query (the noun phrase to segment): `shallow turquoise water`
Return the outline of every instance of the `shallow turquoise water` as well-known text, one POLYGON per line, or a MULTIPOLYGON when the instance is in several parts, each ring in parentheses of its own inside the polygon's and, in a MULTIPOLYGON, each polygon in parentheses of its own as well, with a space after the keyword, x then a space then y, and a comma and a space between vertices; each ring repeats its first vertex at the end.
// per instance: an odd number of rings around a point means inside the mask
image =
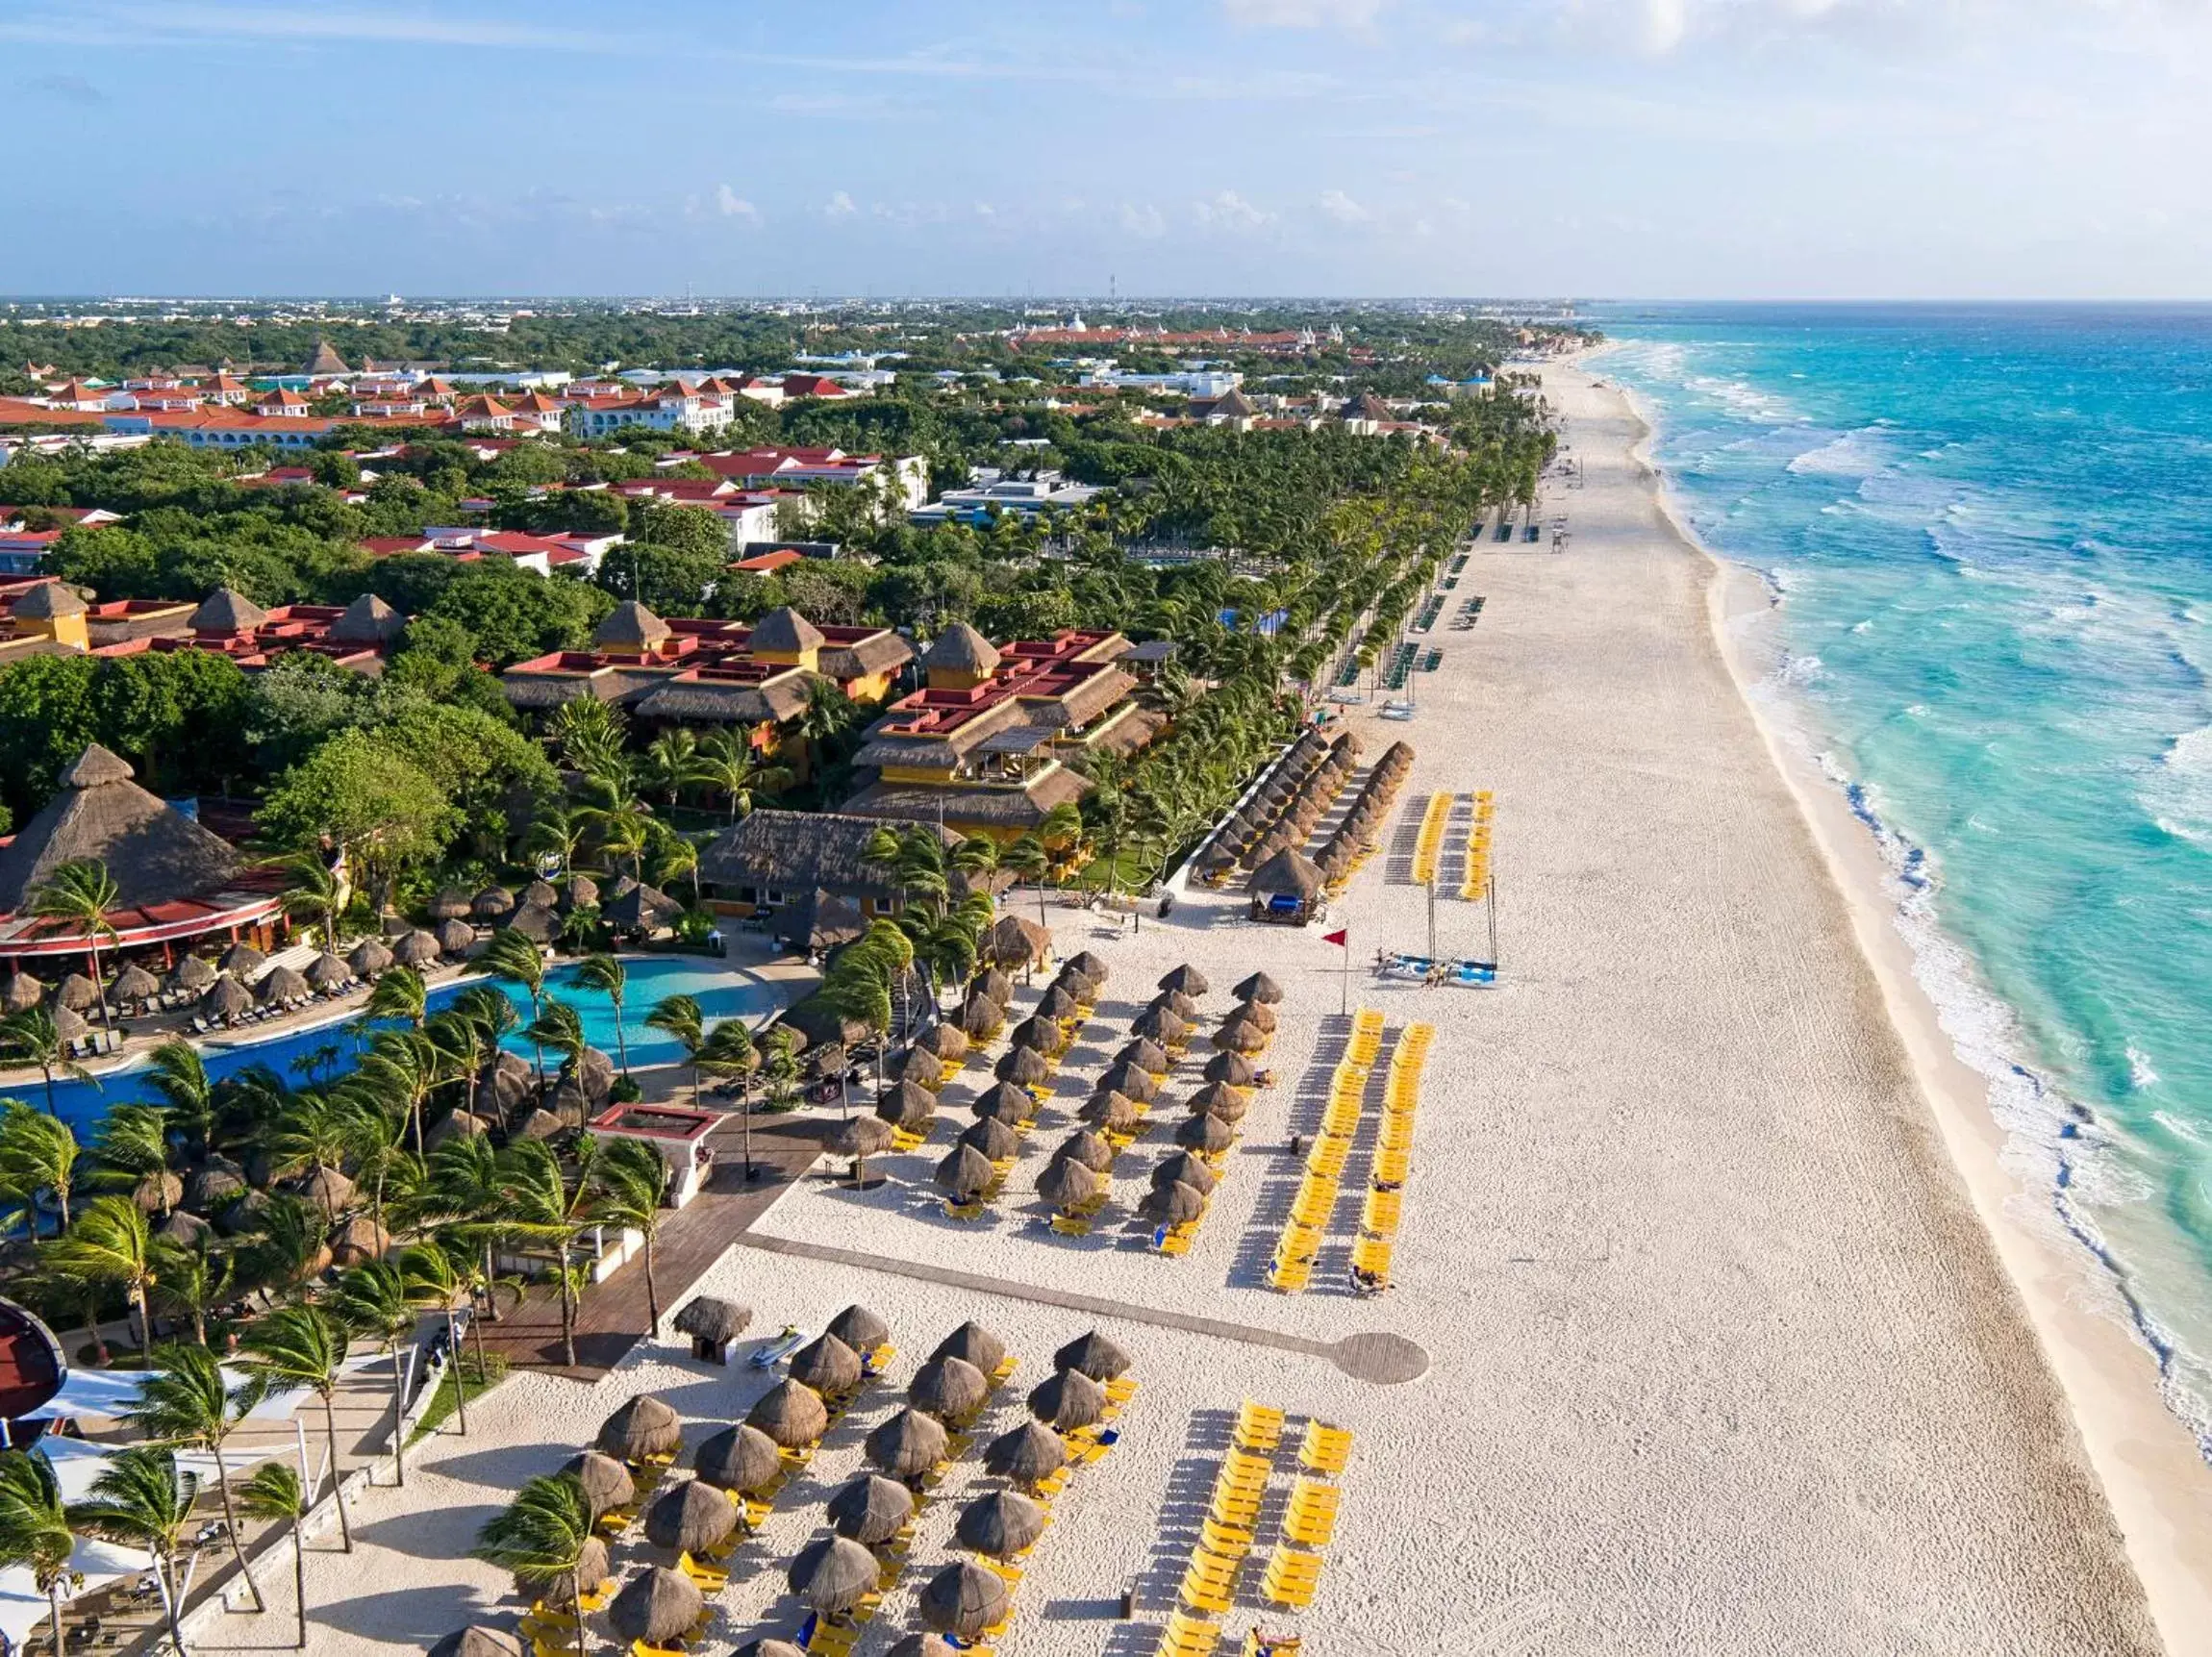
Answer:
POLYGON ((1653 449, 1677 510, 1713 550, 1760 569, 1781 600, 1779 686, 1890 854, 1905 931, 1960 1051, 1988 1074, 2022 1173, 2049 1196, 2051 1214, 2107 1260, 2123 1311, 2163 1359, 2171 1399, 2203 1434, 2212 1387, 2212 308, 1738 307, 1614 308, 1596 320, 1620 343, 1594 365, 1630 389, 1657 427, 1653 449))
MULTIPOLYGON (((756 1019, 778 1004, 775 991, 742 971, 686 957, 625 959, 626 986, 620 1027, 633 1067, 676 1062, 683 1054, 673 1040, 645 1026, 644 1020, 658 1000, 680 992, 697 997, 708 1024, 736 1016, 756 1019)), ((207 1045, 203 1055, 208 1073, 218 1080, 258 1063, 297 1084, 352 1067, 361 1039, 351 1019, 240 1045, 207 1045), (325 1048, 337 1048, 336 1059, 325 1062, 325 1048)), ((154 1099, 140 1070, 127 1070, 89 1082, 57 1082, 56 1110, 88 1140, 109 1105, 154 1099)), ((617 1049, 614 1008, 605 994, 577 988, 573 965, 558 967, 547 977, 546 993, 577 1008, 590 1043, 614 1057, 617 1049)), ((447 984, 432 990, 428 1000, 434 1011, 450 1003, 463 985, 447 984)), ((515 986, 498 985, 515 1004, 525 1025, 532 1016, 527 994, 515 986)), ((37 1083, 13 1091, 30 1103, 43 1104, 44 1092, 37 1083)), ((532 1044, 518 1034, 510 1036, 503 1045, 526 1056, 532 1044)))

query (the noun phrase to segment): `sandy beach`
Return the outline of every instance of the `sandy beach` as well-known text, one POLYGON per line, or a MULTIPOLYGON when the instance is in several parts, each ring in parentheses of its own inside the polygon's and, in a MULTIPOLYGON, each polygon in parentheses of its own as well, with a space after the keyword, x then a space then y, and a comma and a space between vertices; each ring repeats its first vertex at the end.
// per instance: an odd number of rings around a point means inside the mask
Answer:
MULTIPOLYGON (((1587 481, 1545 505, 1571 519, 1571 546, 1480 544, 1447 603, 1484 596, 1479 625, 1429 636, 1442 660, 1406 724, 1347 710, 1370 760, 1397 737, 1417 749, 1393 833, 1329 918, 1350 928, 1350 1002, 1383 1014, 1390 1042, 1416 1020, 1434 1025, 1391 1293, 1362 1299, 1345 1280, 1357 1198, 1342 1201, 1310 1288, 1285 1296, 1264 1281, 1299 1167, 1289 1138, 1312 1132, 1344 1035, 1339 954, 1320 933, 1250 926, 1239 896, 1195 894, 1136 935, 1080 910, 1049 910, 1060 952, 1095 949, 1113 975, 1003 1197, 980 1223, 947 1220, 925 1183, 989 1074, 970 1067, 922 1153, 875 1159, 876 1190, 802 1181, 700 1283, 756 1308, 756 1334, 820 1324, 855 1299, 886 1317, 900 1353, 738 1559, 710 1649, 798 1624, 781 1568, 826 1525, 821 1507, 937 1340, 974 1317, 1023 1361, 989 1421, 1011 1426, 1056 1345, 1096 1325, 1133 1353, 1140 1386, 1115 1451, 1073 1482, 1027 1569, 1001 1653, 1145 1657, 1157 1646, 1238 1402, 1248 1397, 1352 1430, 1340 1519, 1308 1612, 1263 1607, 1255 1560, 1222 1626, 1303 1633, 1309 1652, 2143 1652, 2207 1648, 2205 1469, 2151 1393, 2148 1360, 2074 1288, 2073 1267, 2009 1216, 1993 1133, 1881 931, 1877 885, 1851 869, 1846 832, 1784 771, 1723 657, 1727 587, 1660 512, 1629 408, 1571 364, 1546 376, 1587 481), (1228 984, 1263 965, 1288 991, 1260 1092, 1191 1252, 1164 1258, 1129 1216, 1206 1055, 1202 1040, 1115 1171, 1116 1202, 1090 1238, 1054 1235, 1029 1188, 1161 972, 1187 960, 1212 978, 1205 1029, 1229 1008, 1228 984), (1500 986, 1430 990, 1366 970, 1378 947, 1426 951, 1429 905, 1397 853, 1430 791, 1495 792, 1500 986), (1379 1332, 1419 1347, 1426 1368, 1413 1380, 1363 1379, 1333 1343, 1379 1332)), ((472 1412, 473 1432, 423 1444, 404 1492, 380 1486, 358 1506, 353 1557, 318 1540, 307 1572, 316 1652, 418 1649, 469 1619, 511 1621, 519 1606, 503 1575, 464 1557, 477 1528, 525 1476, 556 1469, 629 1395, 655 1393, 706 1431, 742 1416, 769 1378, 698 1364, 664 1339, 591 1387, 538 1373, 514 1378, 472 1412)), ((857 1651, 873 1657, 912 1622, 912 1590, 944 1560, 961 1502, 994 1487, 970 1456, 927 1509, 910 1565, 857 1651)), ((222 1618, 206 1647, 284 1649, 291 1641, 289 1567, 270 1572, 271 1616, 222 1618)), ((1448 896, 1435 905, 1442 954, 1487 953, 1483 909, 1448 896)), ((1271 1525, 1295 1470, 1286 1447, 1269 1488, 1271 1525)), ((638 1540, 616 1550, 621 1567, 666 1560, 638 1540)), ((1372 1155, 1370 1107, 1346 1186, 1372 1155)))

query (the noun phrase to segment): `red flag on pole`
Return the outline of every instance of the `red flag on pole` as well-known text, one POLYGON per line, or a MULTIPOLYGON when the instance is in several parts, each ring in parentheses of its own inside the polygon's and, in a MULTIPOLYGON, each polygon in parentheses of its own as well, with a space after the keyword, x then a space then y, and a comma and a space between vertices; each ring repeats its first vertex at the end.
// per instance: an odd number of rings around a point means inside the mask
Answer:
POLYGON ((1321 941, 1342 947, 1347 944, 1348 929, 1342 929, 1322 936, 1321 941))

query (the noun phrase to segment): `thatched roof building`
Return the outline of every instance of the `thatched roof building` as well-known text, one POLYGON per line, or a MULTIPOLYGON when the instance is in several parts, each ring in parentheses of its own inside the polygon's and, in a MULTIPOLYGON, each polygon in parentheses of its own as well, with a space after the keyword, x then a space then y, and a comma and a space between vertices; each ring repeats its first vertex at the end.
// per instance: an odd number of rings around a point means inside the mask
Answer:
POLYGON ((876 833, 887 826, 902 832, 919 828, 937 834, 948 848, 962 837, 931 821, 894 821, 840 814, 757 810, 716 839, 700 855, 697 876, 713 896, 743 913, 768 916, 773 933, 799 947, 827 947, 861 935, 870 913, 894 913, 900 899, 894 873, 865 859, 866 847, 876 833))

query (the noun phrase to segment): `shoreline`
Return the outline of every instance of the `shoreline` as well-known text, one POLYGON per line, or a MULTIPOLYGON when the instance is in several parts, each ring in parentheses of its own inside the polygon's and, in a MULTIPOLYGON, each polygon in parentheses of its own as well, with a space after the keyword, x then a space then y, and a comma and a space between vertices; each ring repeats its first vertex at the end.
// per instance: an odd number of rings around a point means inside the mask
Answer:
POLYGON ((1681 521, 1648 452, 1656 429, 1636 398, 1576 356, 1562 367, 1591 375, 1621 402, 1644 434, 1629 456, 1644 471, 1656 514, 1676 540, 1710 565, 1706 614, 1714 643, 1777 770, 1795 800, 1839 896, 1948 1157, 2022 1304, 2108 1501, 2168 1651, 2212 1650, 2212 1470, 2187 1426, 2163 1397, 2157 1356, 2138 1331, 2083 1300, 2088 1289, 2124 1290, 2094 1281, 2099 1262, 2090 1243, 2067 1231, 2065 1247, 2016 1211, 2033 1193, 2002 1165, 2009 1135, 1990 1111, 1990 1081, 1961 1057, 1917 973, 1914 950, 1898 929, 1878 848, 1842 791, 1764 705, 1744 625, 1771 609, 1772 599, 1756 570, 1717 554, 1681 521))

